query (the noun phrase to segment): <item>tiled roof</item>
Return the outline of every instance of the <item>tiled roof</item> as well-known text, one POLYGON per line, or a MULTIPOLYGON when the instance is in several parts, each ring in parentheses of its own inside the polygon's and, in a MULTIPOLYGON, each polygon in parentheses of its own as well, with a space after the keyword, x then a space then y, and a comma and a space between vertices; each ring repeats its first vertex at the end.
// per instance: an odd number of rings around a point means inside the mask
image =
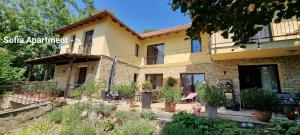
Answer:
POLYGON ((116 17, 114 15, 107 11, 104 11, 97 14, 79 21, 69 25, 63 27, 54 31, 57 34, 63 35, 66 31, 88 24, 97 20, 103 19, 106 15, 107 16, 111 17, 113 21, 117 23, 122 27, 123 27, 129 32, 141 39, 146 38, 157 36, 158 36, 175 32, 177 32, 188 29, 191 25, 191 23, 177 26, 164 29, 158 30, 153 31, 144 33, 138 33, 133 30, 126 25, 116 17))
POLYGON ((143 38, 147 38, 150 37, 157 36, 165 34, 174 33, 172 32, 177 32, 181 31, 186 30, 191 26, 191 23, 186 24, 177 26, 164 29, 152 31, 150 32, 142 33, 139 35, 143 38))

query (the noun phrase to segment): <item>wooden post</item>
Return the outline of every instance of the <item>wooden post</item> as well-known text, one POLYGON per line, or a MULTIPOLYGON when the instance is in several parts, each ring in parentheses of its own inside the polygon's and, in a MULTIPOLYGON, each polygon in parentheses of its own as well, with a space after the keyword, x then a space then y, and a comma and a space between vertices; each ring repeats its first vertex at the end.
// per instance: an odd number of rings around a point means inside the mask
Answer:
POLYGON ((44 78, 43 81, 47 81, 48 77, 48 67, 49 67, 47 63, 46 65, 44 74, 44 78))
POLYGON ((28 74, 27 81, 30 81, 31 80, 32 72, 33 65, 32 64, 28 64, 27 67, 28 70, 28 74))
POLYGON ((68 61, 68 73, 67 80, 65 88, 64 98, 67 98, 70 84, 71 73, 72 71, 72 67, 74 59, 72 59, 68 61))

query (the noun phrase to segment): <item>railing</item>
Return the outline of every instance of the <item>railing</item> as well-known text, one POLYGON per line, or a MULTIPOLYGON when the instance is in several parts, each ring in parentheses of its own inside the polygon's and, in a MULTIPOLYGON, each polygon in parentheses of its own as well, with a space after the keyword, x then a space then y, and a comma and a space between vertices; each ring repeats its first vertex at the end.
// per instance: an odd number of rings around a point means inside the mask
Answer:
POLYGON ((32 83, 26 82, 21 82, 23 83, 19 83, 10 85, 4 85, 0 86, 0 110, 4 110, 8 109, 17 108, 21 106, 25 106, 29 105, 43 102, 53 100, 55 99, 55 97, 59 96, 63 89, 63 86, 56 82, 30 82, 32 83), (12 102, 18 105, 18 106, 11 104, 12 102))
POLYGON ((66 53, 72 53, 72 49, 69 47, 70 48, 66 48, 66 53))
POLYGON ((85 45, 80 45, 78 51, 79 54, 91 54, 91 47, 83 46, 85 45))
POLYGON ((158 55, 156 56, 147 56, 145 57, 147 61, 146 63, 147 65, 160 64, 164 64, 164 55, 158 55))
MULTIPOLYGON (((284 40, 295 39, 300 38, 300 21, 289 19, 291 20, 284 20, 280 23, 277 24, 273 23, 267 26, 264 26, 262 30, 257 33, 256 35, 249 39, 249 43, 260 43, 274 41, 284 40)), ((232 37, 232 33, 231 36, 230 34, 228 39, 226 39, 221 36, 221 32, 217 32, 217 33, 212 34, 211 39, 211 45, 212 50, 217 50, 215 49, 231 47, 235 44, 233 43, 230 37, 232 37)))

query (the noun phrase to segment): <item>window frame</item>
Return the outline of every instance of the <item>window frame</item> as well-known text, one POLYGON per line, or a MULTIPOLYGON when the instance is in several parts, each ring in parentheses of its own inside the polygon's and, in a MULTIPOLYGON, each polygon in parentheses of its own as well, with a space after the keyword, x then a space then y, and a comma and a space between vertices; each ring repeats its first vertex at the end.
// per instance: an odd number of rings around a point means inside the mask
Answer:
POLYGON ((164 64, 165 49, 165 43, 159 43, 157 44, 147 45, 147 50, 146 50, 147 52, 146 59, 147 57, 146 61, 147 59, 146 64, 148 65, 163 64, 164 64), (164 54, 160 55, 158 55, 156 56, 162 59, 162 61, 163 62, 159 63, 157 61, 156 59, 156 63, 152 64, 153 63, 149 63, 149 57, 153 57, 155 56, 150 56, 149 53, 149 48, 152 46, 156 46, 157 49, 157 46, 163 46, 163 52, 162 53, 164 54))
POLYGON ((191 39, 191 53, 200 53, 201 51, 202 53, 202 42, 201 38, 197 39, 191 39), (194 51, 193 47, 194 47, 193 41, 195 40, 198 40, 199 42, 199 50, 200 48, 199 52, 198 51, 194 51))
POLYGON ((72 53, 74 48, 76 37, 76 35, 72 35, 72 40, 70 45, 71 53, 72 53))
POLYGON ((139 45, 137 44, 135 44, 135 56, 138 57, 139 57, 139 45))

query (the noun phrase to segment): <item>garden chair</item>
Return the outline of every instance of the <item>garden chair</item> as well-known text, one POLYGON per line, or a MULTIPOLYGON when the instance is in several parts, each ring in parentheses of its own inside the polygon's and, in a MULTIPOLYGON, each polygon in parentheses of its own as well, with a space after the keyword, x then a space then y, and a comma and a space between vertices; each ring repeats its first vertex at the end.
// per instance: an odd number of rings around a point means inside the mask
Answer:
POLYGON ((185 97, 181 99, 184 101, 187 100, 192 100, 193 103, 195 101, 193 100, 197 97, 198 93, 192 92, 190 93, 185 97))

